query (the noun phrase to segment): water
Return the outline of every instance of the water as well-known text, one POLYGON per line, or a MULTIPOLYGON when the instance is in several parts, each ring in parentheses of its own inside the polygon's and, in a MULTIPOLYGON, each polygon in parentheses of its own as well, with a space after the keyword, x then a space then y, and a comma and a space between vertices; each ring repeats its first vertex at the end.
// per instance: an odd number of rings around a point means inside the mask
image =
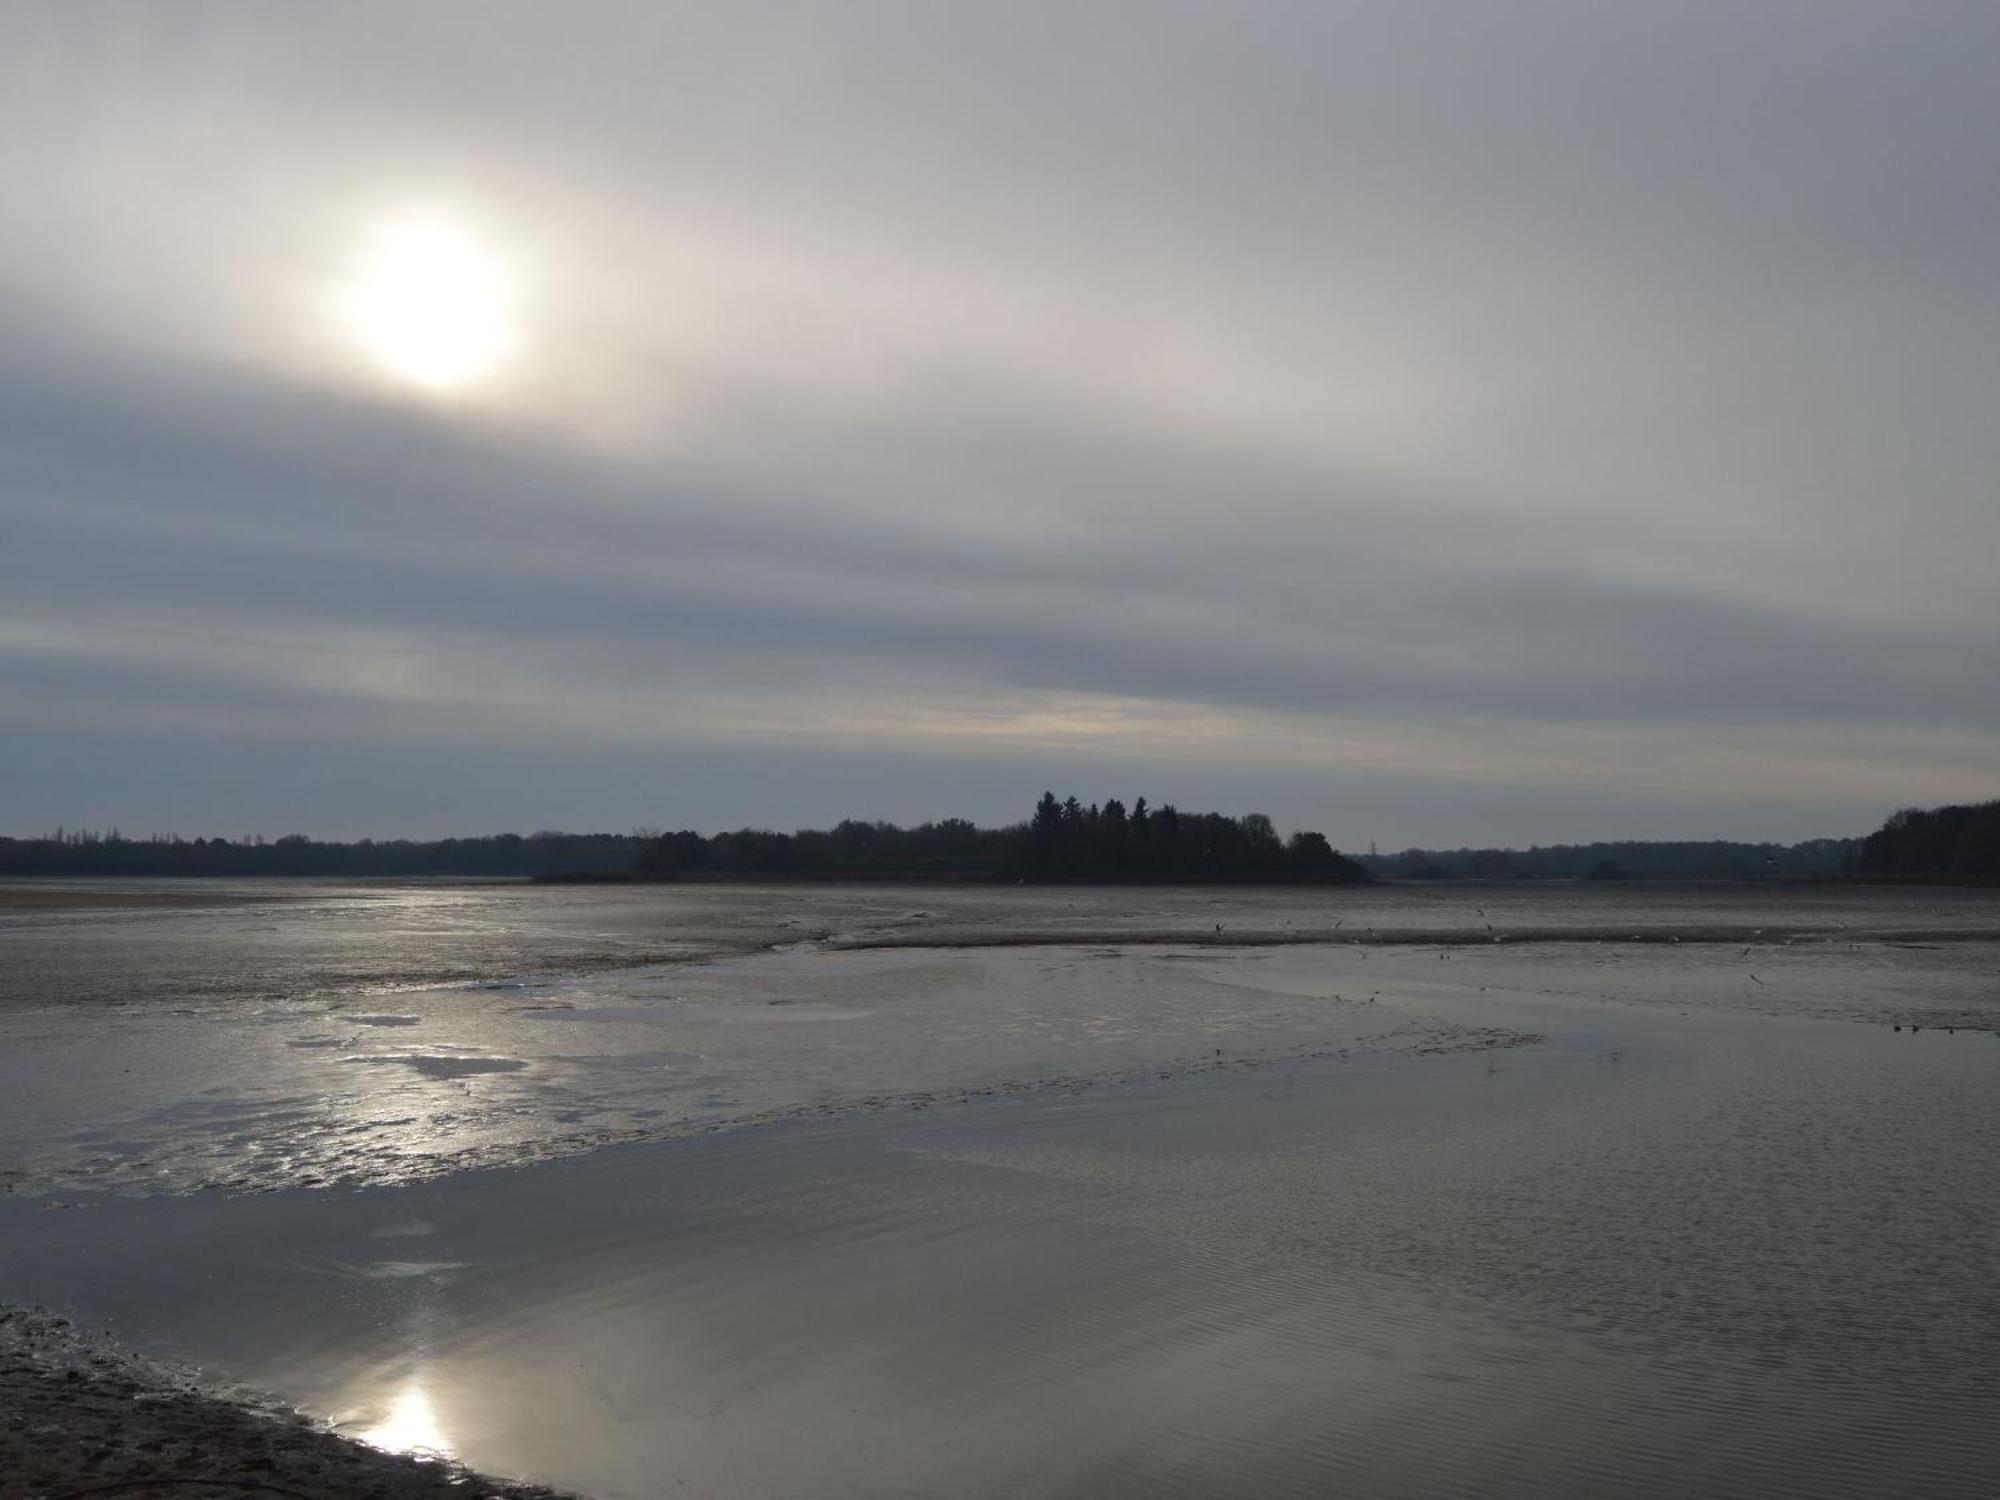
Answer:
MULTIPOLYGON (((1992 899, 1959 893, 1387 892, 1350 893, 556 892, 314 893, 255 919, 308 932, 371 923, 371 973, 417 970, 428 901, 467 902, 462 921, 540 923, 552 947, 673 939, 703 945, 699 961, 564 974, 538 963, 525 989, 478 989, 502 976, 344 993, 317 956, 294 959, 295 992, 231 1000, 219 979, 194 1015, 162 1018, 142 990, 64 1006, 12 996, 0 1020, 13 1084, 24 1045, 47 1066, 79 1031, 157 1065, 115 1142, 80 1157, 64 1145, 91 1113, 46 1087, 37 1114, 10 1103, 0 1137, 19 1180, 86 1208, 0 1204, 0 1294, 71 1305, 137 1342, 269 1388, 392 1446, 427 1446, 599 1495, 1150 1494, 1985 1494, 2000 1456, 2000 1293, 1991 1272, 2000 1208, 2000 956, 1992 899), (1233 928, 1356 922, 1366 928, 1601 928, 1603 942, 1214 948, 1233 928), (183 1107, 265 1088, 303 1110, 290 1157, 183 1107), (797 934, 898 935, 1074 930, 1077 946, 826 950, 797 934), (359 1189, 301 1187, 325 1167, 314 1129, 360 1125, 359 1189), (1799 942, 1631 942, 1633 927, 1810 929, 1799 942), (551 1112, 604 1125, 650 1107, 628 1142, 592 1150, 551 1112), (489 1132, 485 1170, 439 1172, 459 1128, 489 1132), (367 1110, 428 1107, 434 1149, 367 1110), (173 1193, 206 1172, 268 1189, 248 1196, 173 1193), (520 1062, 505 1072, 424 1071, 416 1056, 520 1062), (346 1093, 310 1103, 316 1070, 334 1070, 346 1093), (154 1180, 114 1165, 124 1149, 155 1163, 154 1180), (719 907, 741 939, 698 931, 719 907), (254 1071, 297 1056, 297 1077, 254 1071)), ((251 944, 234 908, 91 913, 124 947, 210 944, 217 966, 251 944)), ((0 941, 56 970, 62 938, 30 920, 0 941)))

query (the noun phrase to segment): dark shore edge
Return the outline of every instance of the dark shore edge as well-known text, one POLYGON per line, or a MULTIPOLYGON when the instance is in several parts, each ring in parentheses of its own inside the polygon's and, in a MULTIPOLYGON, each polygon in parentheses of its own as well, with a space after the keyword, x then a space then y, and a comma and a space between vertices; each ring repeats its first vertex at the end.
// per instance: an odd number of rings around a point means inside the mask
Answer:
POLYGON ((870 869, 754 872, 605 870, 542 872, 519 877, 532 884, 712 886, 767 885, 919 885, 1046 889, 1088 888, 1113 889, 1266 890, 1301 889, 1336 891, 1403 887, 1428 890, 1508 890, 1559 887, 1623 890, 1725 889, 1730 890, 1900 888, 2000 889, 2000 875, 1919 873, 1799 874, 1741 878, 1698 876, 1663 878, 1635 877, 1602 880, 1579 877, 1524 878, 1472 877, 1433 879, 1370 876, 1363 879, 1320 878, 1309 876, 1197 880, 1184 877, 1084 876, 1022 880, 989 870, 870 869))
POLYGON ((47 1308, 0 1302, 0 1496, 8 1500, 81 1500, 88 1496, 175 1496, 179 1500, 261 1497, 318 1500, 578 1500, 548 1487, 483 1476, 447 1460, 390 1454, 346 1437, 281 1402, 250 1391, 211 1385, 199 1372, 143 1357, 47 1308))
POLYGON ((1019 879, 991 870, 886 869, 655 872, 635 870, 549 872, 528 875, 528 883, 556 885, 691 885, 695 886, 824 885, 916 885, 1043 889, 1080 888, 1127 889, 1358 889, 1384 883, 1371 879, 1336 879, 1303 875, 1205 880, 1171 877, 1147 878, 1119 876, 1019 879))
POLYGON ((1764 948, 1835 942, 1923 946, 1964 942, 2000 942, 2000 928, 1870 928, 1835 926, 1754 927, 1726 924, 1616 926, 1612 925, 1484 928, 1377 928, 1345 925, 1329 928, 1234 928, 1218 923, 1213 930, 1178 928, 1055 927, 994 930, 938 927, 828 936, 819 942, 828 951, 935 948, 956 949, 1004 947, 1149 947, 1253 948, 1298 946, 1440 948, 1532 944, 1735 945, 1764 948))

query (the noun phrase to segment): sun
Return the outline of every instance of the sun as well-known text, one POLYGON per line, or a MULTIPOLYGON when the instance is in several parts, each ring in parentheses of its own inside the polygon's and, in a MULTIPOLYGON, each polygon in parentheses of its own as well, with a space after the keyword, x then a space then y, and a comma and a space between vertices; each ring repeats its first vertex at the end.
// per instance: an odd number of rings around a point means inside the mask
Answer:
POLYGON ((441 218, 406 219, 379 227, 368 240, 341 298, 344 321, 361 346, 386 373, 401 382, 440 394, 462 391, 491 379, 514 345, 512 285, 501 260, 466 228, 441 218))

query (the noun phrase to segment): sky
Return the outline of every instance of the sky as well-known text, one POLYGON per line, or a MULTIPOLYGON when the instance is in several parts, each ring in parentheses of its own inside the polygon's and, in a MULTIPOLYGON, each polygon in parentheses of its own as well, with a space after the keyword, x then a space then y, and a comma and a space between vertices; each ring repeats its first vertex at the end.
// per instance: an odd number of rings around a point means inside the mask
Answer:
POLYGON ((115 825, 129 833, 370 835, 1023 818, 1042 789, 1270 816, 1353 849, 1646 837, 1788 839, 1865 833, 1897 806, 2000 796, 2000 89, 2000 6, 1920 0, 1107 3, 107 5, 69 0, 0 14, 0 833, 115 825))

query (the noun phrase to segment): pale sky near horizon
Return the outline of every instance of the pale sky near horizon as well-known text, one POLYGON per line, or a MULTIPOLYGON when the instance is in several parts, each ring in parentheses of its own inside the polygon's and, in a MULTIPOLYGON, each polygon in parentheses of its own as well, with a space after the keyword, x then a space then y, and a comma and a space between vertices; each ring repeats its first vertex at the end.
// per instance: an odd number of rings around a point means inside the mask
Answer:
POLYGON ((1041 789, 1270 815, 1348 847, 1864 833, 1896 806, 2000 796, 2000 419, 2000 6, 1966 3, 1305 3, 118 5, 81 2, 0 10, 0 833, 117 824, 129 832, 374 834, 1024 817, 1041 789))

